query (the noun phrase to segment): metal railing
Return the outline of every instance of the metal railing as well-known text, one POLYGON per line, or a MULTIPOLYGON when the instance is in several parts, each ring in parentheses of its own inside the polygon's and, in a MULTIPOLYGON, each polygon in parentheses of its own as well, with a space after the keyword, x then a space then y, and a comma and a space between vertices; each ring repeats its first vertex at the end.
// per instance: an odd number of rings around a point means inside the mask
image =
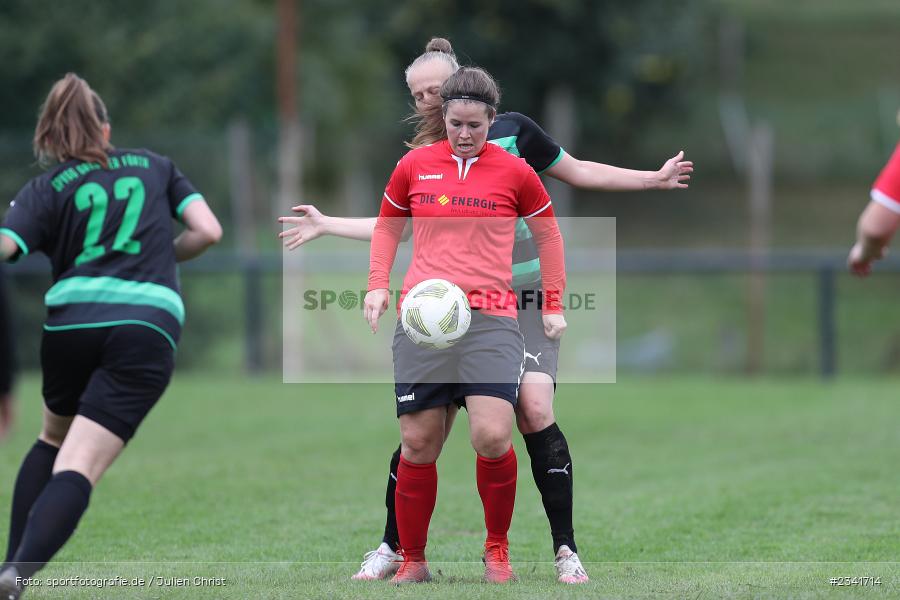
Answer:
MULTIPOLYGON (((846 271, 846 252, 835 250, 778 250, 755 255, 747 251, 714 249, 685 250, 654 249, 650 250, 618 250, 616 254, 616 276, 639 275, 718 275, 764 273, 792 273, 814 275, 817 281, 818 373, 827 379, 837 373, 836 277, 846 271)), ((247 256, 227 251, 215 251, 180 266, 183 273, 208 274, 240 274, 243 282, 243 304, 245 316, 244 339, 245 361, 247 369, 255 373, 263 368, 262 339, 264 305, 261 282, 264 275, 278 273, 282 271, 282 254, 275 252, 247 256)), ((359 270, 359 264, 352 264, 351 257, 359 257, 359 252, 317 252, 315 260, 303 264, 312 272, 350 272, 359 270)), ((595 272, 597 268, 596 254, 573 249, 567 252, 567 267, 570 272, 595 272)), ((6 270, 10 277, 48 273, 49 265, 44 257, 29 257, 6 270)), ((878 272, 900 272, 900 259, 889 259, 878 263, 878 272)))

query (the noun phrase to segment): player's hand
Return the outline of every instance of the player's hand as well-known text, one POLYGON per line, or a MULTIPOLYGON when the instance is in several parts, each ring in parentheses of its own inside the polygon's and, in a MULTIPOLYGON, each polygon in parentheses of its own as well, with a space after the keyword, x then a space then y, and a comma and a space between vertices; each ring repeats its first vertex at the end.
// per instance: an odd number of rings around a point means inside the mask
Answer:
POLYGON ((382 288, 369 291, 366 295, 363 304, 364 316, 371 328, 374 335, 377 331, 378 320, 388 308, 389 294, 387 289, 382 288))
POLYGON ((14 421, 14 400, 12 394, 2 394, 0 397, 0 441, 4 440, 8 434, 14 421))
POLYGON ((543 315, 542 318, 545 336, 550 339, 557 340, 562 336, 567 326, 565 318, 562 314, 551 314, 547 315, 543 315))
POLYGON ((324 232, 326 217, 314 205, 299 205, 291 208, 294 212, 303 214, 304 216, 279 217, 278 222, 293 225, 290 229, 281 232, 278 237, 283 240, 286 248, 293 250, 305 243, 320 237, 324 232))
POLYGON ((887 248, 883 247, 879 249, 877 254, 872 254, 866 250, 865 246, 861 243, 857 242, 851 249, 847 261, 848 267, 852 274, 861 277, 866 277, 871 273, 872 265, 875 261, 884 258, 887 254, 887 248))
POLYGON ((694 170, 692 161, 684 161, 684 151, 682 150, 673 157, 666 161, 657 173, 659 189, 672 189, 689 188, 690 175, 694 170))

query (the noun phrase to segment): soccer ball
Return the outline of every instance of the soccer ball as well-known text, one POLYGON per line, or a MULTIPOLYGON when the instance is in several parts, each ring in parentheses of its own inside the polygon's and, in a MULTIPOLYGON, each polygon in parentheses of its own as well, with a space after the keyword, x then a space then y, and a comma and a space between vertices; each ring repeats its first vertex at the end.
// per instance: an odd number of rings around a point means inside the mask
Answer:
POLYGON ((414 286, 407 294, 402 302, 400 315, 403 328, 409 339, 418 345, 432 349, 444 349, 453 345, 465 335, 471 323, 471 309, 467 298, 462 289, 447 280, 439 279, 428 279, 414 286))

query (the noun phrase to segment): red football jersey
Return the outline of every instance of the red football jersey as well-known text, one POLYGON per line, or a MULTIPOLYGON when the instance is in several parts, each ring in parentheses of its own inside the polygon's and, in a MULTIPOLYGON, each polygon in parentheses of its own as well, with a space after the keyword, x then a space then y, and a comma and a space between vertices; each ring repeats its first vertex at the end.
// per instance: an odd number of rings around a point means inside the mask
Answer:
POLYGON ((900 145, 899 143, 893 154, 885 166, 876 180, 871 191, 871 196, 872 200, 881 204, 896 213, 900 213, 900 145))
POLYGON ((565 273, 562 241, 549 197, 538 176, 527 163, 493 144, 486 144, 478 156, 466 159, 454 155, 448 141, 409 151, 398 163, 386 188, 372 243, 368 289, 388 288, 390 272, 406 217, 413 217, 413 258, 403 284, 403 293, 421 281, 432 278, 448 279, 467 292, 471 305, 487 314, 516 317, 515 297, 511 292, 511 267, 516 221, 521 217, 528 219, 537 243, 542 269, 543 287, 551 302, 544 304, 544 313, 561 312, 559 301, 565 285, 565 273))

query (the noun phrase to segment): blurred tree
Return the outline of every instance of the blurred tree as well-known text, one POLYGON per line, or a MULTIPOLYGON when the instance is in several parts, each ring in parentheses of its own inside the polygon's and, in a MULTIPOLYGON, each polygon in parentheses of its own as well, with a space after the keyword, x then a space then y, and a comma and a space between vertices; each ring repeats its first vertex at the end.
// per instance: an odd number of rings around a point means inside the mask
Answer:
MULTIPOLYGON (((483 65, 498 78, 505 91, 504 109, 524 111, 540 118, 548 91, 559 85, 569 86, 577 99, 579 131, 584 139, 601 137, 620 146, 640 134, 640 122, 648 107, 670 98, 698 56, 705 0, 687 0, 676 4, 663 0, 431 0, 400 4, 386 0, 304 0, 300 13, 300 107, 316 154, 335 156, 347 135, 396 142, 407 130, 398 124, 407 98, 401 71, 433 35, 449 36, 463 61, 483 65)), ((69 70, 77 71, 101 91, 119 129, 152 130, 163 128, 221 129, 238 114, 258 125, 274 123, 274 5, 269 0, 162 0, 155 2, 4 0, 0 9, 1 130, 28 130, 51 82, 69 70)), ((337 183, 338 172, 322 164, 310 164, 312 183, 327 189, 337 183)))
POLYGON ((201 127, 220 126, 237 113, 253 116, 269 114, 273 103, 273 67, 271 42, 274 30, 269 3, 255 0, 206 0, 121 3, 113 0, 94 0, 87 2, 28 0, 4 0, 0 13, 0 66, 4 85, 0 89, 0 129, 29 130, 52 81, 73 70, 87 79, 104 97, 115 125, 144 130, 188 124, 201 127))
POLYGON ((503 109, 525 112, 540 119, 549 92, 561 86, 569 87, 576 97, 579 131, 584 139, 601 137, 621 148, 642 132, 640 126, 649 107, 658 111, 662 99, 676 99, 678 87, 700 56, 705 9, 703 0, 674 3, 667 0, 477 0, 426 0, 390 10, 387 35, 399 55, 411 58, 418 54, 431 34, 449 38, 462 62, 484 66, 498 79, 504 92, 503 109))
POLYGON ((395 162, 403 152, 401 139, 406 130, 401 124, 407 94, 398 64, 402 60, 391 54, 384 26, 384 14, 394 9, 383 0, 372 0, 362 3, 351 0, 303 0, 300 21, 300 103, 309 154, 304 176, 307 190, 313 199, 327 197, 337 190, 340 195, 352 195, 341 209, 345 214, 368 215, 377 196, 359 199, 360 192, 340 192, 342 188, 359 189, 358 182, 347 182, 348 178, 362 177, 374 161, 379 172, 395 162), (393 148, 387 153, 383 149, 386 145, 393 148))

